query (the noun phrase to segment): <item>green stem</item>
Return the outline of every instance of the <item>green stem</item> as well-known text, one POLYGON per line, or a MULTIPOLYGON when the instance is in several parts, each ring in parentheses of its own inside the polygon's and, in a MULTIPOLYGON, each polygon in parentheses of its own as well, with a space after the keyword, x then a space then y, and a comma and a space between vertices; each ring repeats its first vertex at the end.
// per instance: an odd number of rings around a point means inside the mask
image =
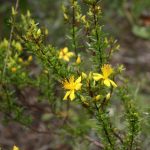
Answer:
POLYGON ((101 50, 100 41, 98 30, 98 28, 97 30, 98 26, 97 23, 98 25, 98 20, 96 15, 95 12, 95 5, 93 5, 93 16, 95 29, 95 33, 98 47, 99 55, 100 67, 101 67, 103 62, 102 58, 102 54, 101 50))
MULTIPOLYGON (((14 26, 16 18, 16 15, 14 15, 13 18, 13 22, 11 28, 9 39, 9 42, 6 53, 6 57, 4 63, 4 67, 3 68, 1 80, 5 77, 6 68, 8 60, 8 59, 11 54, 10 50, 11 46, 12 39, 14 30, 14 26)), ((15 8, 15 12, 17 12, 19 5, 19 0, 16 0, 15 8)))
POLYGON ((101 118, 101 114, 98 107, 96 103, 95 102, 95 106, 98 114, 98 117, 96 117, 102 124, 104 132, 108 142, 110 145, 112 150, 115 150, 114 145, 111 140, 110 137, 109 131, 107 130, 106 125, 102 117, 101 118))
POLYGON ((77 51, 76 38, 75 24, 75 9, 74 4, 75 6, 75 0, 73 0, 72 13, 72 37, 74 49, 75 55, 76 53, 76 59, 77 57, 77 51))

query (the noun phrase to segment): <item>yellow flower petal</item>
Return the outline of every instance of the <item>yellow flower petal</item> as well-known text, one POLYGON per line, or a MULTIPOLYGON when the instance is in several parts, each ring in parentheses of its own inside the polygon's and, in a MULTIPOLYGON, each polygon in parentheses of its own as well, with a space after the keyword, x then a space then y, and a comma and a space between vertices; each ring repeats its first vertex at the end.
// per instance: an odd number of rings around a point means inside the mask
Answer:
POLYGON ((75 99, 75 96, 74 91, 73 89, 70 93, 70 99, 71 101, 75 99))
POLYGON ((69 57, 66 55, 62 57, 64 60, 68 62, 69 61, 69 57))
POLYGON ((110 85, 110 80, 109 79, 105 79, 104 82, 105 85, 109 87, 110 87, 111 83, 110 85))
POLYGON ((96 82, 97 81, 103 78, 103 76, 102 75, 97 73, 93 73, 93 78, 96 82))
POLYGON ((81 81, 81 76, 74 82, 76 83, 80 83, 81 81))
POLYGON ((112 86, 116 88, 117 86, 117 85, 114 81, 110 80, 109 80, 112 85, 112 86))
POLYGON ((63 58, 63 54, 61 50, 59 53, 59 59, 62 59, 63 58))
POLYGON ((68 48, 66 47, 62 49, 63 53, 67 53, 68 52, 68 48))
POLYGON ((83 84, 80 83, 76 84, 75 90, 80 90, 82 85, 83 84))
POLYGON ((66 54, 69 58, 70 57, 74 56, 74 53, 73 52, 69 52, 66 54))
POLYGON ((70 91, 67 91, 63 99, 63 100, 67 100, 68 96, 70 95, 70 91))

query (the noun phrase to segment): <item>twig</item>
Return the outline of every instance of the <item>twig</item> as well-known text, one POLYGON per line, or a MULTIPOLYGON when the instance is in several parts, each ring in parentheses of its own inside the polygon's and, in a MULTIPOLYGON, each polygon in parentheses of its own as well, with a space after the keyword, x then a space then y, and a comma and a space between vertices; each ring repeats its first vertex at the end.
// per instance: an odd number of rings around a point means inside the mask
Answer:
POLYGON ((127 10, 126 5, 126 0, 125 0, 123 4, 123 10, 126 17, 130 25, 133 25, 134 24, 132 15, 131 14, 129 10, 127 10))
MULTIPOLYGON (((10 55, 11 54, 10 51, 12 39, 14 30, 15 16, 15 14, 13 20, 14 18, 13 23, 14 24, 12 24, 9 38, 9 42, 6 53, 6 56, 3 69, 2 74, 2 80, 5 75, 7 62, 10 55)), ((15 12, 17 12, 19 5, 19 0, 16 0, 15 8, 15 12)))
POLYGON ((91 142, 95 145, 103 150, 104 149, 104 145, 94 139, 90 138, 92 137, 86 136, 85 135, 85 139, 86 139, 91 142))
POLYGON ((72 13, 72 37, 74 48, 74 50, 77 58, 77 52, 76 39, 75 26, 75 9, 74 4, 75 6, 75 1, 73 0, 72 13))
POLYGON ((103 62, 102 57, 102 53, 100 43, 99 34, 97 28, 98 19, 95 13, 95 4, 93 4, 93 16, 95 29, 95 33, 98 47, 99 55, 100 59, 99 57, 100 61, 100 65, 101 67, 103 62))
POLYGON ((104 121, 101 116, 99 109, 96 103, 95 102, 95 107, 97 111, 98 115, 99 116, 96 116, 97 119, 101 122, 102 122, 103 129, 106 137, 108 141, 108 142, 110 145, 112 149, 113 150, 115 150, 114 145, 111 140, 110 137, 109 131, 107 130, 106 125, 104 121))

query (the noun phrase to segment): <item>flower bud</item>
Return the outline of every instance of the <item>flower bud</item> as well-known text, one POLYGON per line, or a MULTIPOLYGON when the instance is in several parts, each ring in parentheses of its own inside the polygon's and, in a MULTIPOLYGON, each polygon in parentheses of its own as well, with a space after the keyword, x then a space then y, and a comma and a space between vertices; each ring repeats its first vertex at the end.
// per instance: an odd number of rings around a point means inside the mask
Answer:
POLYGON ((106 100, 109 100, 111 96, 111 94, 109 92, 106 96, 106 100))
POLYGON ((14 74, 17 70, 17 68, 16 67, 12 67, 11 70, 14 74))
POLYGON ((84 79, 88 78, 87 77, 86 73, 82 72, 81 75, 82 78, 84 79))
POLYGON ((76 60, 76 64, 80 64, 81 63, 81 59, 79 55, 76 60))
POLYGON ((38 29, 37 32, 37 36, 40 36, 41 34, 41 29, 38 29))
POLYGON ((34 59, 33 58, 31 54, 28 58, 28 62, 30 62, 34 59))

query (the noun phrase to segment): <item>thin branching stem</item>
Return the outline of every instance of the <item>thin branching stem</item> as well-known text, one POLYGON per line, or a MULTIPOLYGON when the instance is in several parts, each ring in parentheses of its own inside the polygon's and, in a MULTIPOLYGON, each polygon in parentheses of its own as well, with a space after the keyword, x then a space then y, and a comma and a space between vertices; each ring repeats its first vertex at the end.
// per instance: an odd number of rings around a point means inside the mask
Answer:
POLYGON ((72 13, 72 39, 75 55, 76 53, 76 58, 77 56, 77 50, 76 37, 75 24, 76 21, 75 16, 75 0, 73 0, 72 13))
POLYGON ((98 107, 96 103, 95 102, 95 106, 97 113, 98 116, 96 117, 102 124, 103 129, 108 142, 110 145, 112 149, 113 150, 115 150, 113 142, 111 141, 109 132, 106 127, 106 125, 102 117, 101 118, 101 114, 98 107))
POLYGON ((95 8, 95 4, 93 4, 93 15, 95 30, 95 34, 97 42, 97 43, 99 54, 100 67, 101 67, 103 62, 102 58, 102 54, 100 42, 100 39, 98 31, 98 27, 97 23, 98 25, 98 20, 97 16, 95 12, 96 11, 95 8))
MULTIPOLYGON (((8 113, 11 113, 11 101, 8 91, 7 86, 6 88, 4 84, 3 86, 4 83, 5 84, 3 81, 3 80, 5 77, 6 68, 9 56, 10 56, 11 52, 10 53, 12 39, 13 37, 14 28, 15 20, 16 15, 12 16, 15 17, 13 19, 13 23, 12 24, 10 33, 8 46, 6 51, 6 55, 4 63, 4 66, 2 72, 2 76, 1 77, 2 87, 6 95, 8 107, 8 113)), ((19 5, 19 0, 16 0, 15 9, 14 7, 15 12, 17 12, 19 5)))
MULTIPOLYGON (((11 52, 10 53, 11 46, 13 35, 15 22, 16 18, 16 13, 13 17, 13 20, 10 33, 8 47, 7 46, 6 56, 3 69, 2 74, 2 80, 5 76, 6 68, 9 56, 10 56, 11 52)), ((19 5, 19 0, 16 0, 15 9, 14 7, 15 12, 17 12, 19 5)))

